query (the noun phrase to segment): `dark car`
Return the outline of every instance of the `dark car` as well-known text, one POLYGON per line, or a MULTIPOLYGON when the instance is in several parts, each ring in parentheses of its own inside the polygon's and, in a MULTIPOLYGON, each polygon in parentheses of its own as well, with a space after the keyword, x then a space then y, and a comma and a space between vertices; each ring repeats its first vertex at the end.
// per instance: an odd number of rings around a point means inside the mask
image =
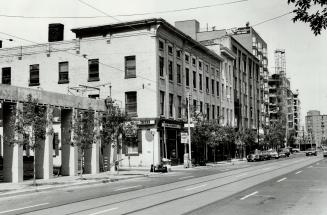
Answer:
POLYGON ((314 156, 312 155, 317 156, 317 150, 314 148, 309 148, 306 152, 306 156, 314 156))
POLYGON ((279 153, 278 151, 279 157, 289 157, 290 155, 290 150, 287 148, 283 148, 279 149, 279 153))

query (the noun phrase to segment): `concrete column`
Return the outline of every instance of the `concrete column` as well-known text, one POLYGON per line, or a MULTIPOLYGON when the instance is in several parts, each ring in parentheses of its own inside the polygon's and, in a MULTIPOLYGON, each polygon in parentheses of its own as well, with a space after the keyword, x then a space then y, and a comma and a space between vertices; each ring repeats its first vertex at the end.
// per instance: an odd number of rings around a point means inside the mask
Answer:
POLYGON ((99 114, 100 113, 96 112, 94 114, 94 130, 93 128, 94 135, 94 139, 92 144, 90 148, 85 151, 85 173, 90 174, 94 174, 99 173, 99 154, 101 138, 100 137, 100 123, 99 114))
POLYGON ((62 151, 61 153, 62 157, 61 174, 65 176, 70 176, 77 175, 78 171, 78 147, 73 145, 73 131, 72 126, 74 122, 73 118, 74 114, 76 111, 76 109, 62 109, 61 112, 61 131, 62 151))
POLYGON ((22 113, 23 108, 23 104, 19 103, 15 104, 7 103, 3 102, 3 108, 4 112, 3 119, 4 146, 3 159, 3 174, 5 182, 12 182, 17 183, 23 181, 23 149, 22 145, 23 135, 18 133, 15 128, 15 124, 18 123, 20 117, 23 117, 17 114, 19 109, 22 113))
POLYGON ((35 160, 36 174, 36 178, 45 179, 47 179, 52 178, 53 174, 53 156, 52 158, 53 152, 53 125, 52 121, 53 107, 49 106, 48 105, 45 111, 47 119, 47 125, 45 125, 45 140, 39 140, 35 149, 35 160))

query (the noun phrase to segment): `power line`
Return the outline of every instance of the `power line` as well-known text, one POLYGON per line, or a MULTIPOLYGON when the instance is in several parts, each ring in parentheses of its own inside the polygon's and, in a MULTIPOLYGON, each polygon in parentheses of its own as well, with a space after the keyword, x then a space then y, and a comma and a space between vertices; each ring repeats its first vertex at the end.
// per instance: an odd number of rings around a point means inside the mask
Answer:
POLYGON ((252 27, 260 25, 265 23, 268 22, 281 18, 290 14, 294 12, 292 11, 285 13, 275 17, 262 21, 257 23, 253 25, 252 26, 252 27))
MULTIPOLYGON (((163 14, 179 12, 186 11, 195 10, 199 9, 215 7, 228 5, 245 2, 249 0, 239 0, 235 1, 228 2, 213 4, 187 8, 168 10, 149 12, 140 13, 124 14, 110 15, 111 18, 120 17, 141 16, 148 15, 163 14)), ((13 18, 34 19, 89 19, 104 18, 109 16, 105 13, 105 12, 101 10, 101 13, 105 14, 105 16, 32 16, 16 15, 0 14, 0 17, 13 18)), ((100 9, 95 9, 98 10, 100 13, 100 9)), ((88 4, 84 2, 83 2, 81 3, 88 4)))

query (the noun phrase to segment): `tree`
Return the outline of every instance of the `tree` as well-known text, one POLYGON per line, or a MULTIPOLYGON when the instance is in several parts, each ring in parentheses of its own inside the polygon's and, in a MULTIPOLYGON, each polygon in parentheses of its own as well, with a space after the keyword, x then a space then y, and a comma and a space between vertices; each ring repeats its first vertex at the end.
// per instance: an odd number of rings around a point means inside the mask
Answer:
POLYGON ((267 135, 265 137, 265 141, 267 141, 268 142, 270 147, 275 149, 280 148, 284 146, 285 135, 285 128, 284 124, 279 121, 275 121, 277 122, 271 124, 269 127, 269 131, 267 135))
POLYGON ((130 141, 135 141, 135 132, 132 128, 136 130, 136 126, 131 122, 131 126, 127 126, 126 123, 131 121, 131 118, 116 105, 115 104, 114 100, 108 97, 106 100, 107 111, 103 115, 102 132, 101 134, 103 142, 102 146, 104 147, 109 146, 110 152, 111 154, 111 150, 114 150, 113 156, 109 159, 112 166, 118 159, 116 157, 121 148, 120 141, 119 140, 121 136, 126 142, 126 143, 130 143, 130 141))
POLYGON ((315 35, 321 34, 321 29, 326 29, 327 25, 327 1, 325 0, 288 0, 288 4, 295 4, 296 9, 292 12, 296 14, 293 18, 293 22, 301 21, 307 23, 309 23, 312 31, 313 31, 315 35), (317 9, 319 7, 322 9, 317 9))
POLYGON ((257 140, 256 142, 257 136, 257 134, 255 130, 247 128, 243 129, 245 130, 241 130, 237 132, 237 137, 243 144, 244 142, 245 150, 245 155, 246 155, 251 151, 259 147, 257 140))

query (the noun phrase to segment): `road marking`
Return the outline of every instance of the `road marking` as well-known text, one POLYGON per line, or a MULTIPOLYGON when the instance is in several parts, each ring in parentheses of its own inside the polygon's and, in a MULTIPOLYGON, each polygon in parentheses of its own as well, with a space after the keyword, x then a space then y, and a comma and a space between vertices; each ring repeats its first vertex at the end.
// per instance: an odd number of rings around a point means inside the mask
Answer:
POLYGON ((5 211, 1 211, 0 214, 2 214, 6 213, 20 210, 25 209, 36 207, 49 204, 50 203, 43 203, 39 204, 30 206, 22 207, 23 208, 18 208, 10 210, 5 211))
POLYGON ((190 175, 192 176, 186 176, 179 178, 180 180, 189 178, 193 178, 195 176, 190 175))
POLYGON ((111 208, 106 210, 100 211, 94 213, 88 214, 91 215, 95 215, 100 214, 111 211, 119 209, 117 207, 115 208, 111 208))
POLYGON ((188 191, 192 190, 206 186, 208 184, 204 184, 196 187, 192 187, 184 190, 187 191, 188 191))
POLYGON ((271 169, 269 166, 268 168, 261 169, 263 170, 263 171, 271 169))
POLYGON ((286 177, 284 178, 283 178, 277 181, 277 183, 281 182, 287 179, 286 177))
POLYGON ((254 192, 245 196, 240 199, 241 200, 243 200, 249 197, 257 194, 259 192, 257 191, 254 192))
POLYGON ((294 174, 298 174, 302 172, 303 171, 299 171, 294 174))
POLYGON ((310 166, 307 168, 312 168, 314 166, 310 166))
POLYGON ((243 173, 243 174, 238 175, 235 177, 241 177, 247 175, 247 173, 243 173))
POLYGON ((118 191, 130 189, 138 187, 142 186, 141 185, 137 185, 135 186, 125 187, 114 190, 114 191, 118 191))

